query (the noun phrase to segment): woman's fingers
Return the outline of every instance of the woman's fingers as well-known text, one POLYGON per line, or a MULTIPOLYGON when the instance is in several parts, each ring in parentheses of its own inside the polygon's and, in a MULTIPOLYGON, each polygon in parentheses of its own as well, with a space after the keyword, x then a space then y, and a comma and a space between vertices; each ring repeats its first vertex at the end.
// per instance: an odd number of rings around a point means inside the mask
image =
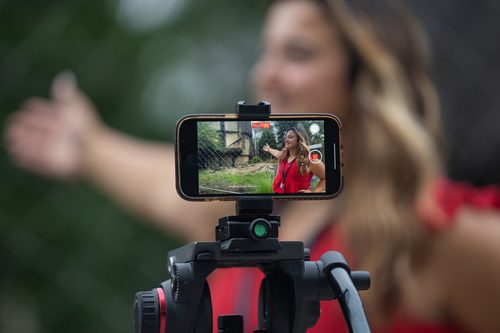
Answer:
POLYGON ((17 165, 32 171, 38 172, 41 167, 40 161, 44 156, 43 151, 46 149, 41 149, 45 141, 47 141, 46 134, 42 131, 35 130, 27 126, 19 125, 15 125, 9 128, 8 149, 14 161, 17 165))
POLYGON ((71 101, 74 97, 78 95, 78 89, 75 76, 73 72, 69 71, 63 71, 57 75, 54 79, 52 83, 51 90, 51 95, 55 100, 62 101, 71 101))
POLYGON ((39 140, 41 136, 44 136, 55 131, 57 126, 54 123, 54 114, 56 113, 51 110, 50 105, 46 100, 39 98, 33 98, 23 104, 21 110, 15 112, 8 120, 5 136, 6 143, 8 150, 14 153, 15 157, 21 154, 29 154, 31 150, 25 147, 31 147, 32 144, 39 140))
POLYGON ((57 109, 48 101, 41 99, 32 99, 29 103, 25 103, 22 109, 13 114, 8 121, 8 128, 20 126, 31 128, 34 130, 48 131, 52 131, 56 129, 56 122, 58 115, 57 109))
POLYGON ((10 124, 7 130, 6 136, 7 146, 10 154, 15 164, 30 171, 47 176, 63 179, 73 178, 77 174, 79 158, 75 142, 68 135, 61 118, 56 116, 48 124, 44 125, 45 119, 41 118, 36 119, 31 119, 34 114, 31 114, 24 119, 10 124))
POLYGON ((58 113, 50 103, 41 99, 33 99, 23 105, 24 109, 16 112, 9 119, 5 135, 6 144, 7 148, 16 164, 32 171, 40 173, 47 163, 51 156, 46 152, 50 147, 47 143, 59 140, 60 122, 60 118, 58 113))
POLYGON ((52 101, 56 104, 64 122, 65 129, 74 136, 84 137, 97 128, 103 125, 92 102, 78 87, 75 75, 68 70, 57 75, 53 81, 51 89, 52 101))
POLYGON ((70 72, 64 72, 56 76, 52 84, 50 100, 37 97, 28 99, 10 118, 7 125, 5 136, 6 145, 14 161, 20 166, 37 173, 63 179, 72 178, 80 175, 83 169, 81 164, 84 159, 83 141, 95 132, 104 128, 92 103, 78 88, 74 75, 70 72))
POLYGON ((79 169, 80 151, 75 128, 79 126, 79 119, 72 121, 67 116, 72 113, 65 112, 64 108, 71 104, 53 100, 48 100, 36 97, 28 100, 23 104, 20 110, 15 112, 8 121, 5 136, 5 142, 8 150, 14 162, 19 166, 36 173, 63 179, 71 178, 76 175, 79 169))

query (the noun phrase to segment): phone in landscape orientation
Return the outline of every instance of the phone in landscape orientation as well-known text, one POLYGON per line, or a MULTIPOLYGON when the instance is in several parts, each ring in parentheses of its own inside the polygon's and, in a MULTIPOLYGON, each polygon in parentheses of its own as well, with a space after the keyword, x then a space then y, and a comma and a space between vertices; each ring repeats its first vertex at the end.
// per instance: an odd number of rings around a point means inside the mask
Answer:
POLYGON ((341 124, 338 118, 332 115, 324 114, 290 115, 271 115, 267 117, 242 118, 235 114, 226 115, 190 115, 179 120, 176 129, 176 183, 178 194, 186 200, 197 201, 220 200, 234 200, 247 196, 261 196, 276 199, 327 199, 335 197, 342 191, 342 157, 341 124))

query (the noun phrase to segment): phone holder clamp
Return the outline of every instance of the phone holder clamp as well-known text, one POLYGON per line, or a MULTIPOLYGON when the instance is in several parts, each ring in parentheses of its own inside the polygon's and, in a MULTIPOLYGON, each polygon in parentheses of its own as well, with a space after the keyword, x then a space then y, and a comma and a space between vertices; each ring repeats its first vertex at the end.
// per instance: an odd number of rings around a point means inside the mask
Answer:
POLYGON ((271 104, 267 101, 261 101, 255 105, 250 105, 243 101, 238 101, 236 105, 235 113, 241 118, 262 117, 266 117, 270 116, 271 112, 271 104))

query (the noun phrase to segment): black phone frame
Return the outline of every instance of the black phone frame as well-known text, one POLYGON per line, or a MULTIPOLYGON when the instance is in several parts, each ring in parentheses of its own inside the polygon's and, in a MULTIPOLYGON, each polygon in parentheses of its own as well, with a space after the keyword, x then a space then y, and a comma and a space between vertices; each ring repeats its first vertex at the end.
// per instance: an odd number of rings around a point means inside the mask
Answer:
POLYGON ((234 200, 247 197, 269 197, 280 200, 308 200, 331 199, 341 194, 343 181, 342 168, 342 140, 341 136, 342 128, 341 122, 336 116, 328 114, 316 114, 298 115, 290 114, 270 115, 270 104, 247 105, 238 101, 236 114, 228 114, 224 115, 218 114, 188 115, 179 120, 176 127, 176 142, 175 146, 176 168, 176 186, 178 194, 185 200, 193 201, 234 200), (268 121, 280 119, 294 121, 302 121, 313 120, 324 121, 324 128, 325 138, 331 137, 332 141, 324 140, 324 151, 334 151, 334 154, 325 154, 324 160, 326 171, 326 191, 317 193, 295 193, 287 194, 265 193, 256 193, 239 195, 229 194, 199 194, 198 173, 198 150, 197 121, 236 121, 241 120, 250 121, 268 121))

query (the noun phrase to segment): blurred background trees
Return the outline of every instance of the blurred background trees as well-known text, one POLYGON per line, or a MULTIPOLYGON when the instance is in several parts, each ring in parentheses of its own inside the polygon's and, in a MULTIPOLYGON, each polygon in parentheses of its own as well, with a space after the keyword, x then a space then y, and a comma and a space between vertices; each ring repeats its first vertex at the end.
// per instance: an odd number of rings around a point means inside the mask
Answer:
MULTIPOLYGON (((171 142, 176 119, 187 113, 223 113, 232 111, 236 100, 249 99, 248 75, 259 51, 259 35, 267 1, 235 0, 110 0, 106 1, 4 0, 0 3, 0 125, 3 131, 8 116, 29 95, 47 96, 51 80, 60 70, 69 69, 75 72, 80 86, 93 100, 106 123, 127 133, 149 139, 171 142)), ((166 278, 165 254, 169 249, 181 245, 178 241, 145 225, 125 213, 96 190, 82 183, 64 184, 39 178, 15 168, 9 160, 2 145, 0 149, 0 332, 131 332, 133 292, 151 288, 166 278)), ((448 167, 452 178, 479 184, 500 183, 500 112, 500 44, 496 38, 500 33, 500 3, 488 0, 469 1, 463 0, 407 0, 430 35, 434 56, 434 75, 441 96, 446 133, 449 143, 448 167)))

